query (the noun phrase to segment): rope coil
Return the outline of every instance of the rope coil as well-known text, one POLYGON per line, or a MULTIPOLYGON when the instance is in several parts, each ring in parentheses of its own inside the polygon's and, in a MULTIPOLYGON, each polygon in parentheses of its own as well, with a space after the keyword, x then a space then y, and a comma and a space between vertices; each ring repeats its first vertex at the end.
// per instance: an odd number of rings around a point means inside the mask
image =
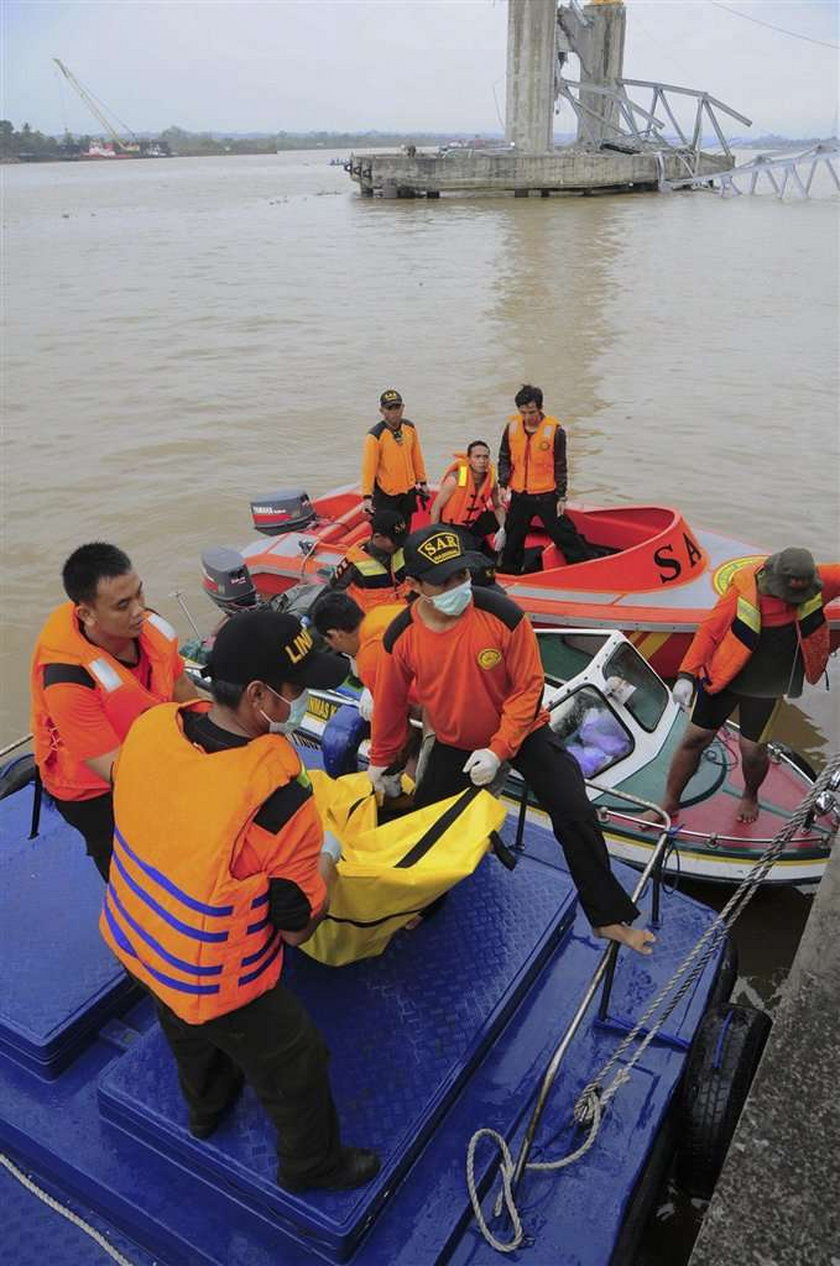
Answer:
MULTIPOLYGON (((789 841, 804 823, 822 790, 832 789, 832 781, 840 769, 840 753, 829 757, 824 768, 803 800, 747 874, 730 899, 674 971, 596 1075, 581 1091, 573 1107, 572 1119, 580 1127, 589 1126, 589 1133, 581 1145, 565 1156, 549 1161, 527 1162, 525 1170, 544 1171, 559 1170, 573 1164, 589 1151, 596 1139, 609 1102, 631 1075, 632 1071, 679 1003, 699 977, 789 841), (620 1060, 621 1064, 606 1087, 602 1084, 620 1060), (629 1058, 622 1059, 642 1036, 629 1058)), ((484 1126, 471 1137, 466 1159, 466 1177, 468 1192, 477 1223, 487 1243, 500 1252, 514 1252, 525 1241, 525 1233, 512 1189, 513 1162, 507 1141, 494 1130, 484 1126), (492 1138, 501 1152, 500 1171, 502 1187, 493 1206, 496 1218, 506 1209, 511 1224, 512 1238, 506 1242, 499 1240, 489 1228, 483 1214, 475 1182, 474 1159, 477 1142, 484 1136, 492 1138)))

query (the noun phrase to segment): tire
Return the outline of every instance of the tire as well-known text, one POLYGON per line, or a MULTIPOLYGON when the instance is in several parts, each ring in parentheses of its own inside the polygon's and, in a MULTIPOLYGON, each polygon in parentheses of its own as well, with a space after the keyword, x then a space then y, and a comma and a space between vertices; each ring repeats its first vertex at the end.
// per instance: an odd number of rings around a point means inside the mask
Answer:
POLYGON ((8 762, 0 771, 0 799, 6 798, 34 781, 36 774, 36 768, 34 756, 27 754, 8 762))
POLYGON ((676 1164, 676 1181, 689 1195, 706 1199, 711 1197, 744 1105, 771 1026, 769 1016, 752 1008, 728 1003, 713 1007, 706 1013, 692 1044, 681 1086, 678 1105, 679 1143, 676 1164))

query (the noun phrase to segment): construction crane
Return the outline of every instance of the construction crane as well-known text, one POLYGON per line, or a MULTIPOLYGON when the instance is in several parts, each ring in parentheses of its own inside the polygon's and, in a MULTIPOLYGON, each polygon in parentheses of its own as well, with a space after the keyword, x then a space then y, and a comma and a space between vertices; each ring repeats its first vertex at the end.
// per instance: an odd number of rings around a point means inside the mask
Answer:
POLYGON ((75 90, 97 120, 106 131, 120 151, 135 152, 141 149, 139 140, 129 127, 122 123, 123 128, 129 139, 126 139, 119 134, 104 112, 103 108, 67 66, 58 58, 54 56, 53 61, 66 79, 75 90))

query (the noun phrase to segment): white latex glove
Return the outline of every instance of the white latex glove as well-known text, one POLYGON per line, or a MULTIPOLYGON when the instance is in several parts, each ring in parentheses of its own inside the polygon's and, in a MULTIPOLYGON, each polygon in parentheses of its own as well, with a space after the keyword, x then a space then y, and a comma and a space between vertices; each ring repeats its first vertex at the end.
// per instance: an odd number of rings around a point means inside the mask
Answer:
POLYGON ((491 749, 479 749, 471 754, 463 768, 463 772, 468 773, 473 784, 477 786, 485 786, 491 783, 499 769, 501 761, 491 749))
POLYGON ((358 704, 358 709, 362 719, 369 722, 372 717, 374 704, 373 697, 369 689, 364 688, 360 696, 358 704))
POLYGON ((385 797, 390 799, 398 797, 402 794, 402 782, 400 773, 397 773, 383 776, 382 781, 385 797))
POLYGON ((329 831, 325 830, 321 849, 321 853, 328 855, 335 864, 340 860, 341 854, 341 845, 337 838, 329 831))
POLYGON ((692 698, 694 694, 694 682, 686 678, 679 678, 675 683, 672 692, 672 696, 674 700, 683 711, 688 711, 691 705, 692 698))
POLYGON ((506 540, 506 532, 504 527, 500 527, 492 538, 491 543, 493 550, 498 553, 501 552, 504 547, 506 540))
POLYGON ((387 767, 381 766, 369 765, 367 769, 367 775, 372 785, 374 792, 379 796, 385 796, 386 792, 386 785, 384 775, 387 767))
POLYGON ((557 514, 559 518, 565 515, 566 503, 566 498, 562 497, 557 499, 557 514))

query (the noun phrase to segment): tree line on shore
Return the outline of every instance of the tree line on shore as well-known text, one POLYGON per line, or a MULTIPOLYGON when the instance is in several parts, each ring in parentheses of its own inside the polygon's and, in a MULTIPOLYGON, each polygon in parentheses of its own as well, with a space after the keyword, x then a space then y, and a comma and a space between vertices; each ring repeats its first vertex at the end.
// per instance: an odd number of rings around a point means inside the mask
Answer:
MULTIPOLYGON (((284 150, 343 149, 363 146, 368 148, 398 146, 408 142, 420 146, 431 146, 462 137, 460 133, 405 133, 372 131, 362 132, 333 132, 329 131, 228 134, 213 132, 194 133, 172 125, 158 135, 142 133, 142 139, 165 142, 173 155, 190 156, 233 154, 266 154, 284 150)), ((114 140, 110 137, 71 134, 67 132, 62 136, 49 136, 24 123, 18 131, 10 120, 0 120, 0 161, 15 161, 22 157, 40 159, 72 159, 87 151, 92 140, 114 140)))

